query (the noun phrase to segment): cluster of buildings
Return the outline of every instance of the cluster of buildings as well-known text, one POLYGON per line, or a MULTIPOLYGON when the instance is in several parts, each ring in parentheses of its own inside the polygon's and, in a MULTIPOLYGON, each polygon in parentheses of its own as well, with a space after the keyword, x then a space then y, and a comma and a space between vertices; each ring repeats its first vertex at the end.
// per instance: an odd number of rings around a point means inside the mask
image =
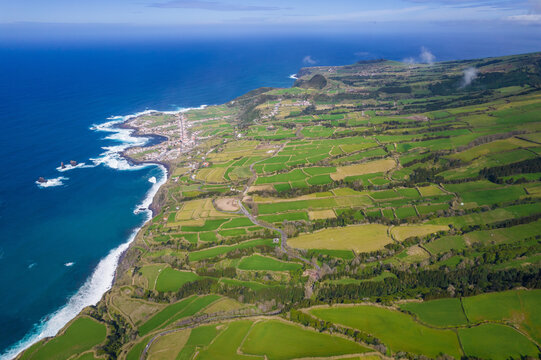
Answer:
POLYGON ((137 129, 138 135, 150 135, 157 134, 168 139, 153 146, 129 148, 125 153, 125 155, 138 161, 147 161, 166 162, 171 161, 179 157, 181 153, 189 152, 196 144, 196 134, 190 134, 189 130, 190 126, 183 114, 176 114, 173 121, 164 121, 163 124, 155 125, 158 122, 157 115, 164 116, 166 120, 168 115, 157 113, 138 117, 130 121, 128 125, 137 129))

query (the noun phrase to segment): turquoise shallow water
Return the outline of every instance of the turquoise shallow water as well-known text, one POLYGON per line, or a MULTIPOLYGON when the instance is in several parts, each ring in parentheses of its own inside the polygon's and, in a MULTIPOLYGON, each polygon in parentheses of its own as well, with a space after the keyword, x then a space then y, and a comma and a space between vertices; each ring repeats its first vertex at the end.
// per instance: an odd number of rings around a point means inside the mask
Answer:
MULTIPOLYGON (((162 177, 164 172, 155 166, 134 168, 126 166, 115 154, 115 147, 130 139, 127 134, 92 130, 94 125, 108 122, 111 116, 126 115, 147 109, 172 110, 184 107, 223 103, 259 86, 289 87, 293 81, 288 77, 304 65, 303 60, 307 55, 322 65, 348 64, 363 58, 388 58, 398 60, 417 55, 421 46, 427 46, 440 59, 460 59, 541 50, 540 39, 488 39, 481 37, 423 36, 412 37, 376 36, 355 37, 242 39, 155 42, 151 44, 123 43, 100 45, 93 43, 65 46, 51 43, 30 45, 0 44, 0 169, 0 281, 2 288, 0 299, 0 353, 20 348, 41 334, 53 334, 83 306, 97 301, 108 286, 114 270, 115 257, 147 217, 146 213, 134 214, 134 210, 147 196, 151 188, 150 177, 162 177), (72 158, 89 166, 60 173, 55 168, 72 158), (34 183, 39 176, 60 181, 62 185, 40 188, 34 183)), ((9 359, 16 351, 2 356, 9 359)))

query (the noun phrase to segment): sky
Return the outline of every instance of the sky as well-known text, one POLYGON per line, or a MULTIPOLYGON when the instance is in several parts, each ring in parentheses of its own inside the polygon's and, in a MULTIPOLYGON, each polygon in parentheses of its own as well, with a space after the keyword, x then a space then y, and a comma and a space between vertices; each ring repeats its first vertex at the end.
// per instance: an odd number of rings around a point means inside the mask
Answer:
POLYGON ((428 30, 433 28, 461 31, 466 27, 499 28, 530 28, 534 31, 539 31, 541 26, 541 0, 381 0, 375 1, 357 0, 68 0, 0 0, 0 37, 7 36, 8 31, 20 34, 47 31, 64 31, 65 27, 78 29, 83 32, 92 29, 108 32, 136 31, 159 32, 171 28, 197 32, 235 31, 239 32, 264 31, 341 31, 348 32, 377 30, 400 31, 428 30))

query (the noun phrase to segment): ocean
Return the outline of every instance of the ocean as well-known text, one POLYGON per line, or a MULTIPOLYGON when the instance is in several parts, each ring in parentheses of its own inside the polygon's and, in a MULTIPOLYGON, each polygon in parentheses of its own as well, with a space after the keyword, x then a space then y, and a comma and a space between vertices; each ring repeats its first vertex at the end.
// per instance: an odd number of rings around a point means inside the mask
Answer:
POLYGON ((85 306, 95 303, 110 286, 118 256, 126 247, 138 228, 149 218, 148 212, 135 212, 141 203, 147 204, 165 177, 164 169, 153 165, 133 167, 119 156, 120 149, 145 140, 131 137, 129 131, 115 130, 113 125, 132 114, 150 109, 171 111, 203 105, 224 103, 248 91, 261 86, 286 87, 293 85, 291 75, 304 65, 342 65, 364 59, 385 58, 397 60, 418 56, 423 46, 430 50, 438 60, 460 59, 521 53, 541 50, 541 40, 532 35, 521 38, 431 34, 394 36, 384 35, 309 37, 194 39, 173 40, 92 42, 65 44, 41 42, 20 44, 0 43, 0 186, 0 355, 0 359, 8 359, 43 336, 52 336, 85 306), (71 159, 84 164, 64 172, 57 171, 61 161, 68 163, 71 159), (35 182, 40 176, 50 180, 44 188, 35 182), (152 177, 158 178, 156 185, 149 181, 152 177))

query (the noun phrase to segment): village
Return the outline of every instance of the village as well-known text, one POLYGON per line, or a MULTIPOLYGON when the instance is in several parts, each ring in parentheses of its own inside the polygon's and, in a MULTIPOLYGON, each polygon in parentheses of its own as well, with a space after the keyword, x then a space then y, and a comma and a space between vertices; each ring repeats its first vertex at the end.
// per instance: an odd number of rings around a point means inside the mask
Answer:
POLYGON ((136 161, 145 162, 168 162, 177 159, 181 154, 189 152, 197 143, 197 132, 190 134, 189 129, 192 125, 186 119, 185 115, 181 113, 177 114, 172 114, 152 113, 149 115, 142 115, 131 120, 126 123, 127 126, 137 129, 137 135, 141 136, 158 134, 168 139, 152 146, 134 147, 127 149, 124 155, 136 161), (159 120, 160 124, 156 125, 159 120))

